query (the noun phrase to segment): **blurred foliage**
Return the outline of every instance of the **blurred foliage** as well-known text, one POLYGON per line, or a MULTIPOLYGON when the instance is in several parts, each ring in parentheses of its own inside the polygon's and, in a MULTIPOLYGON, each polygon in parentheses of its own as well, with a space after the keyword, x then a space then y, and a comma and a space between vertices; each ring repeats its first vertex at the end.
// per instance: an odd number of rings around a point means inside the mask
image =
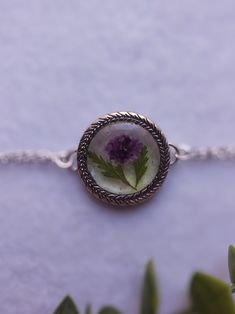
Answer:
POLYGON ((235 307, 232 296, 230 286, 226 283, 218 279, 203 273, 196 273, 193 277, 191 283, 191 295, 192 301, 195 311, 201 314, 235 314, 235 307))
MULTIPOLYGON (((231 287, 228 283, 204 273, 198 272, 193 275, 190 285, 190 292, 191 306, 186 310, 177 313, 180 314, 235 314, 235 305, 232 296, 232 292, 235 292, 235 248, 230 245, 228 255, 228 262, 230 278, 232 284, 231 287)), ((153 263, 149 261, 146 266, 143 284, 140 308, 140 314, 159 314, 159 306, 160 302, 158 285, 157 282, 153 263)), ((55 311, 54 314, 80 314, 79 310, 70 296, 67 296, 61 303, 55 311)), ((111 305, 106 305, 98 311, 98 314, 122 314, 122 312, 111 305)), ((85 314, 91 314, 93 313, 90 305, 88 305, 85 310, 85 314)))

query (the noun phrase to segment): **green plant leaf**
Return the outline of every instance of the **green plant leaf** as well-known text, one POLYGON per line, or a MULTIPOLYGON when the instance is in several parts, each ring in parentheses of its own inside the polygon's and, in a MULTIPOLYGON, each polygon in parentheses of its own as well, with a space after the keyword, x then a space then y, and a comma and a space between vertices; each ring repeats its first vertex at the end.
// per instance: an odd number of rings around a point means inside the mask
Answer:
POLYGON ((66 296, 64 299, 55 311, 54 314, 79 314, 79 312, 74 302, 70 296, 66 296))
POLYGON ((231 293, 230 288, 228 284, 218 279, 203 273, 196 273, 193 277, 191 283, 191 294, 193 302, 193 307, 195 311, 201 314, 235 314, 235 307, 231 293))
POLYGON ((154 314, 158 313, 159 305, 159 299, 157 285, 155 273, 153 263, 149 261, 146 267, 143 289, 142 298, 141 309, 140 313, 143 314, 154 314))
POLYGON ((132 188, 136 190, 136 188, 132 186, 125 176, 123 169, 121 165, 114 165, 111 163, 105 160, 101 155, 99 156, 94 152, 89 151, 88 153, 88 157, 94 162, 101 171, 104 176, 107 177, 119 180, 126 184, 132 188))
POLYGON ((117 309, 111 306, 106 306, 102 308, 99 312, 99 314, 121 314, 121 312, 117 309))
POLYGON ((134 162, 134 166, 136 178, 136 183, 135 187, 137 187, 144 174, 145 174, 147 170, 148 156, 148 152, 147 147, 145 144, 138 159, 134 162))
POLYGON ((92 314, 92 309, 90 304, 89 303, 86 307, 85 312, 85 314, 92 314))
POLYGON ((231 244, 229 247, 228 258, 228 265, 229 269, 230 279, 233 284, 235 284, 235 246, 234 248, 231 244))

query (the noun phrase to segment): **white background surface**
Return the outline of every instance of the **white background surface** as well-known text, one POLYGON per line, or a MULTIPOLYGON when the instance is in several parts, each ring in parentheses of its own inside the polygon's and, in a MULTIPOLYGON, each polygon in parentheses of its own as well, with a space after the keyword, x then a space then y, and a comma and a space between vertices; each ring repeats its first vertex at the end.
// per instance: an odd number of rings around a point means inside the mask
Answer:
MULTIPOLYGON (((43 148, 58 149, 77 146, 83 130, 98 116, 117 110, 131 110, 147 115, 161 126, 170 141, 189 143, 193 145, 234 143, 235 124, 234 86, 235 80, 235 1, 188 0, 174 1, 90 0, 86 1, 74 0, 34 1, 0 0, 0 150, 12 150, 20 148, 43 148)), ((235 171, 234 162, 192 162, 177 164, 171 171, 164 186, 158 196, 138 209, 125 211, 115 211, 103 206, 88 195, 77 176, 52 166, 9 166, 0 168, 0 311, 6 314, 51 314, 64 295, 70 293, 82 308, 90 301, 96 310, 105 303, 112 303, 127 313, 138 313, 139 297, 145 263, 150 258, 154 259, 162 292, 161 314, 169 314, 179 309, 187 303, 187 285, 194 270, 201 269, 224 279, 228 279, 226 260, 227 245, 235 242, 235 223, 234 196, 235 171)))

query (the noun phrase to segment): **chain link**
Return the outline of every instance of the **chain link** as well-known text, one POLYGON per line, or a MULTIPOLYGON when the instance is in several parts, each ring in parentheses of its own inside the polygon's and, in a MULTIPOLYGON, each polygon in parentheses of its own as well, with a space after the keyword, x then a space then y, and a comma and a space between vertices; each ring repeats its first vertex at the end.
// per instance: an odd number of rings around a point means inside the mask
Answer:
MULTIPOLYGON (((0 164, 19 163, 43 163, 50 162, 56 165, 60 168, 69 169, 75 171, 77 170, 77 166, 75 165, 76 155, 76 149, 71 149, 62 151, 54 152, 47 150, 27 150, 8 152, 0 152, 0 164)), ((169 144, 171 157, 171 165, 173 164, 178 160, 210 160, 214 159, 219 160, 224 160, 235 159, 235 146, 228 146, 206 147, 192 148, 187 145, 179 145, 169 144)))
POLYGON ((182 145, 176 146, 178 145, 169 144, 171 153, 171 164, 173 164, 178 160, 184 160, 182 161, 191 160, 224 160, 235 159, 235 146, 224 146, 210 147, 206 147, 192 148, 187 145, 182 145))
POLYGON ((0 164, 19 163, 42 163, 51 162, 58 166, 59 168, 70 169, 74 171, 76 171, 75 160, 76 150, 69 149, 71 150, 67 150, 56 152, 54 152, 46 150, 26 150, 10 152, 1 152, 0 155, 0 164))

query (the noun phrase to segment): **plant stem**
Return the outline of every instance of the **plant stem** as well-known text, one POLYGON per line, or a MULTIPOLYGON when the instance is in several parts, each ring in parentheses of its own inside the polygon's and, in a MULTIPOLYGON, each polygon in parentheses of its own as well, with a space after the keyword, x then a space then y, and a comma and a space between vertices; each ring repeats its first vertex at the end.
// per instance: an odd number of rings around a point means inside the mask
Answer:
POLYGON ((124 183, 136 191, 137 191, 137 188, 134 186, 125 178, 126 179, 121 181, 124 183))

